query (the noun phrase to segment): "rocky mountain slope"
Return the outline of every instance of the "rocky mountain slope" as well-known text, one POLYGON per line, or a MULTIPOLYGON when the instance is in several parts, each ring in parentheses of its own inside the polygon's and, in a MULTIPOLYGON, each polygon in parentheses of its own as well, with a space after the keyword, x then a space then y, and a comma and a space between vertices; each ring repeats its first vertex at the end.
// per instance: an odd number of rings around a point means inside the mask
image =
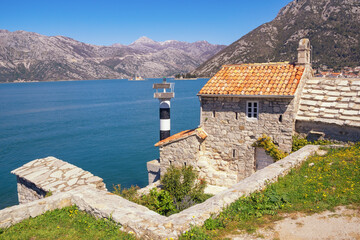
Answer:
POLYGON ((360 0, 294 0, 280 10, 277 16, 273 21, 264 24, 255 29, 221 51, 198 67, 193 73, 199 76, 212 76, 225 64, 277 61, 296 61, 298 41, 305 37, 309 38, 313 49, 312 55, 313 59, 313 67, 318 68, 321 64, 337 69, 347 66, 360 66, 360 0))
POLYGON ((144 36, 128 46, 117 44, 110 46, 99 46, 83 43, 67 37, 61 36, 54 36, 50 37, 31 32, 21 31, 10 32, 6 30, 0 30, 0 82, 10 82, 16 80, 37 80, 42 81, 53 80, 98 79, 106 79, 127 78, 132 77, 136 74, 146 77, 155 77, 170 76, 175 74, 188 72, 194 69, 225 46, 221 45, 214 45, 204 41, 189 43, 172 40, 163 42, 156 42, 144 36))

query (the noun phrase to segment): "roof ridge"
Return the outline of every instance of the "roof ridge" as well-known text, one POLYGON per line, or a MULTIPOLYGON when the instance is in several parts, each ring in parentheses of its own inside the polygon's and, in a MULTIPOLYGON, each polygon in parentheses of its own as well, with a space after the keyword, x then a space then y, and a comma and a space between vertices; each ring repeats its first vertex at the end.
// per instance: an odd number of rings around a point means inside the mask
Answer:
POLYGON ((158 142, 153 146, 157 146, 156 147, 176 141, 195 135, 200 138, 204 140, 207 136, 207 134, 201 127, 197 127, 197 128, 186 130, 179 132, 173 135, 158 142))
POLYGON ((288 65, 291 63, 287 61, 284 62, 275 62, 259 63, 249 63, 233 64, 226 64, 221 67, 243 66, 253 66, 270 65, 288 65))

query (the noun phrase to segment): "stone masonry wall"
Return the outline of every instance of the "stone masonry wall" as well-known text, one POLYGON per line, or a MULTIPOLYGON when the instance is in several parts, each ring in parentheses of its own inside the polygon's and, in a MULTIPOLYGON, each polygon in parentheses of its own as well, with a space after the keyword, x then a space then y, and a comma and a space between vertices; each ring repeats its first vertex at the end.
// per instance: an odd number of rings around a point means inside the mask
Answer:
POLYGON ((44 198, 47 192, 42 189, 38 188, 35 184, 28 181, 21 177, 17 176, 17 180, 18 200, 20 204, 21 204, 25 203, 44 198))
POLYGON ((204 140, 203 154, 208 163, 218 174, 212 177, 212 184, 223 186, 229 186, 251 175, 255 170, 254 153, 255 149, 251 146, 256 140, 264 134, 269 136, 278 144, 281 149, 287 152, 291 152, 292 139, 292 135, 294 131, 295 118, 294 109, 294 100, 291 98, 247 98, 225 97, 201 97, 201 125, 208 134, 208 137, 204 140), (249 119, 246 115, 246 107, 247 101, 258 101, 259 105, 259 112, 258 119, 249 119))
POLYGON ((199 158, 199 149, 200 145, 203 140, 200 139, 195 135, 173 142, 170 144, 166 144, 160 147, 160 169, 161 177, 165 173, 167 168, 173 165, 176 167, 180 167, 186 165, 191 165, 195 167, 197 162, 199 158))
POLYGON ((17 205, 0 210, 0 228, 6 228, 11 226, 22 221, 31 217, 34 218, 48 211, 58 209, 65 207, 71 206, 75 204, 72 200, 72 193, 58 193, 58 194, 42 199, 38 199, 23 204, 17 205))
POLYGON ((349 126, 345 125, 340 125, 321 122, 303 121, 297 120, 295 127, 297 133, 310 137, 309 140, 317 140, 316 137, 322 137, 320 138, 335 140, 343 142, 360 142, 360 127, 349 126), (310 136, 315 134, 312 133, 318 133, 315 138, 310 136))
POLYGON ((76 166, 53 157, 46 157, 48 158, 36 159, 10 172, 17 176, 18 198, 20 204, 29 202, 38 199, 44 198, 47 192, 55 193, 68 191, 79 186, 91 186, 95 188, 106 190, 106 187, 102 179, 94 175, 89 172, 77 167, 76 166))

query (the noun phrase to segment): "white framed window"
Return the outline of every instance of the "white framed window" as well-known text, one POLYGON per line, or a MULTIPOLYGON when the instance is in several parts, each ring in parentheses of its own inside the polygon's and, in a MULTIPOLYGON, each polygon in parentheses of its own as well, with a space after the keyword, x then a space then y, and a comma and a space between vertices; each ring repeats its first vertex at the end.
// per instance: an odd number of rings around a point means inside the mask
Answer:
POLYGON ((259 105, 258 101, 247 101, 246 112, 247 118, 256 119, 258 119, 258 115, 259 105))

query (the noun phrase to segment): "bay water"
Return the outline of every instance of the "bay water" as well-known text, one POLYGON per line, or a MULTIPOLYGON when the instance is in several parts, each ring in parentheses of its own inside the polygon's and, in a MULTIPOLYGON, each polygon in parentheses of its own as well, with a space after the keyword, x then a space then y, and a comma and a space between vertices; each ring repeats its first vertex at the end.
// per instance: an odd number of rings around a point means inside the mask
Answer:
MULTIPOLYGON (((114 184, 120 184, 124 187, 135 185, 142 187, 146 186, 148 182, 146 166, 146 162, 159 157, 159 149, 153 146, 159 139, 159 101, 153 98, 152 83, 160 83, 162 79, 150 79, 145 81, 111 80, 71 81, 0 84, 0 209, 13 205, 18 204, 16 184, 16 177, 9 172, 19 167, 26 163, 35 159, 51 156, 61 159, 103 178, 108 189, 112 190, 114 184)), ((208 79, 200 79, 195 81, 187 80, 169 82, 175 82, 175 97, 171 102, 171 134, 184 130, 197 127, 199 123, 200 104, 196 95, 208 79)))

